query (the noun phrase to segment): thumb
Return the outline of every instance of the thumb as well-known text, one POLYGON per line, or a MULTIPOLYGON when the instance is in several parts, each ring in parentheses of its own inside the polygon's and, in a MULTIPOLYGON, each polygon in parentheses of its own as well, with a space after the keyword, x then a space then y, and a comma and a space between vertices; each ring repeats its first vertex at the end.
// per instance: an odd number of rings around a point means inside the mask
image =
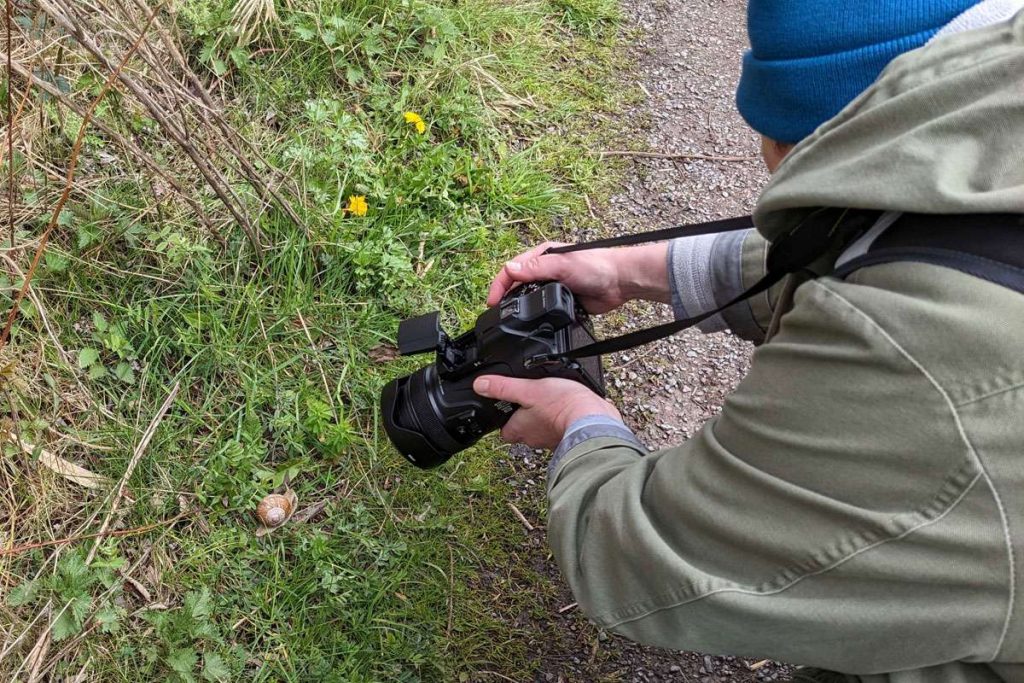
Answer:
POLYGON ((521 262, 511 261, 506 264, 506 271, 513 280, 520 282, 530 282, 542 280, 561 280, 564 269, 564 258, 560 255, 539 255, 521 262))
POLYGON ((504 400, 527 407, 531 404, 532 384, 535 380, 516 378, 494 375, 485 375, 476 379, 473 384, 473 390, 483 397, 500 400, 504 400))

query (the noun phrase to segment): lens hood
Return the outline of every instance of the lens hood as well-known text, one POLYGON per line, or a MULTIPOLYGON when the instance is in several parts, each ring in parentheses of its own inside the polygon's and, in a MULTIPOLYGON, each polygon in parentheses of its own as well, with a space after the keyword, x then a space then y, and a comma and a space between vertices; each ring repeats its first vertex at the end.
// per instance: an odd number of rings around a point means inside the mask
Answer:
POLYGON ((454 453, 453 449, 446 450, 432 443, 427 434, 414 406, 409 403, 420 397, 411 396, 411 384, 426 370, 425 368, 409 376, 396 379, 387 384, 381 393, 381 413, 386 433, 397 450, 411 463, 422 469, 434 468, 446 462, 454 453))

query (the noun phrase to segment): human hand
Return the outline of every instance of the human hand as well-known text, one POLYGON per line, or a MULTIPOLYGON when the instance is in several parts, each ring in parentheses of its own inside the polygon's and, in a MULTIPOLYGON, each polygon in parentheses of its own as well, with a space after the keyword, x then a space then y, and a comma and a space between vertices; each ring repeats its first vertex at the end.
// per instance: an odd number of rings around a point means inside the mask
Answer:
POLYGON ((487 300, 487 306, 496 306, 503 296, 518 283, 553 280, 563 283, 577 296, 585 309, 592 314, 600 314, 613 310, 629 300, 639 298, 668 303, 670 299, 667 266, 667 243, 625 248, 598 249, 562 254, 544 254, 547 249, 562 245, 555 242, 546 242, 514 258, 506 264, 492 282, 487 300))
POLYGON ((534 448, 555 449, 569 426, 579 418, 591 415, 605 415, 621 421, 619 411, 610 403, 579 382, 560 378, 524 379, 493 375, 479 377, 474 381, 473 388, 476 393, 487 398, 509 401, 520 406, 501 430, 501 438, 506 441, 524 443, 534 448))

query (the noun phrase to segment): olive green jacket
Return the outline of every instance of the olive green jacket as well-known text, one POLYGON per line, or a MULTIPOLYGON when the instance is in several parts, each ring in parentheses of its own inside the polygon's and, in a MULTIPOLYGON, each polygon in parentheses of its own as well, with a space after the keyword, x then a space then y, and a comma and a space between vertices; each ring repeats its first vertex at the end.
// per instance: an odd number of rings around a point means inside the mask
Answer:
MULTIPOLYGON (((549 477, 549 535, 555 555, 584 612, 602 627, 651 645, 782 660, 881 681, 1024 681, 1024 295, 958 272, 925 264, 900 263, 864 268, 842 281, 826 276, 798 286, 773 337, 756 350, 748 377, 698 435, 677 447, 649 454, 632 439, 609 436, 586 439, 561 454, 549 477)), ((755 223, 768 240, 791 226, 813 207, 828 206, 936 213, 1024 212, 1024 17, 1023 13, 1011 22, 942 39, 895 60, 868 91, 797 147, 779 169, 757 207, 755 223)), ((761 271, 763 249, 753 236, 744 247, 743 279, 752 283, 761 271)), ((779 302, 753 302, 763 328, 779 302)))

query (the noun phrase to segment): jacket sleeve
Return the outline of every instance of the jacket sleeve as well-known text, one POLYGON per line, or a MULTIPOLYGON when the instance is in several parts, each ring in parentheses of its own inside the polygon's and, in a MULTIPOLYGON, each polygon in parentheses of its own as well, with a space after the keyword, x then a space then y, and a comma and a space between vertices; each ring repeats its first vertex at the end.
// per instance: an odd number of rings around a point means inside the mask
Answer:
MULTIPOLYGON (((689 317, 714 309, 726 303, 754 284, 764 275, 768 243, 755 229, 745 231, 731 232, 676 239, 670 243, 668 259, 673 310, 677 319, 689 317)), ((773 290, 735 305, 701 323, 698 328, 706 333, 730 330, 740 337, 759 344, 763 341, 772 315, 775 291, 773 290)))
POLYGON ((770 658, 855 674, 894 671, 971 658, 990 658, 997 649, 1007 607, 1007 556, 997 508, 943 393, 905 352, 866 315, 837 293, 847 284, 826 279, 801 286, 776 338, 756 351, 750 373, 716 418, 682 446, 648 454, 627 437, 603 436, 578 443, 555 465, 549 479, 549 535, 555 555, 582 609, 600 626, 649 645, 770 658))

